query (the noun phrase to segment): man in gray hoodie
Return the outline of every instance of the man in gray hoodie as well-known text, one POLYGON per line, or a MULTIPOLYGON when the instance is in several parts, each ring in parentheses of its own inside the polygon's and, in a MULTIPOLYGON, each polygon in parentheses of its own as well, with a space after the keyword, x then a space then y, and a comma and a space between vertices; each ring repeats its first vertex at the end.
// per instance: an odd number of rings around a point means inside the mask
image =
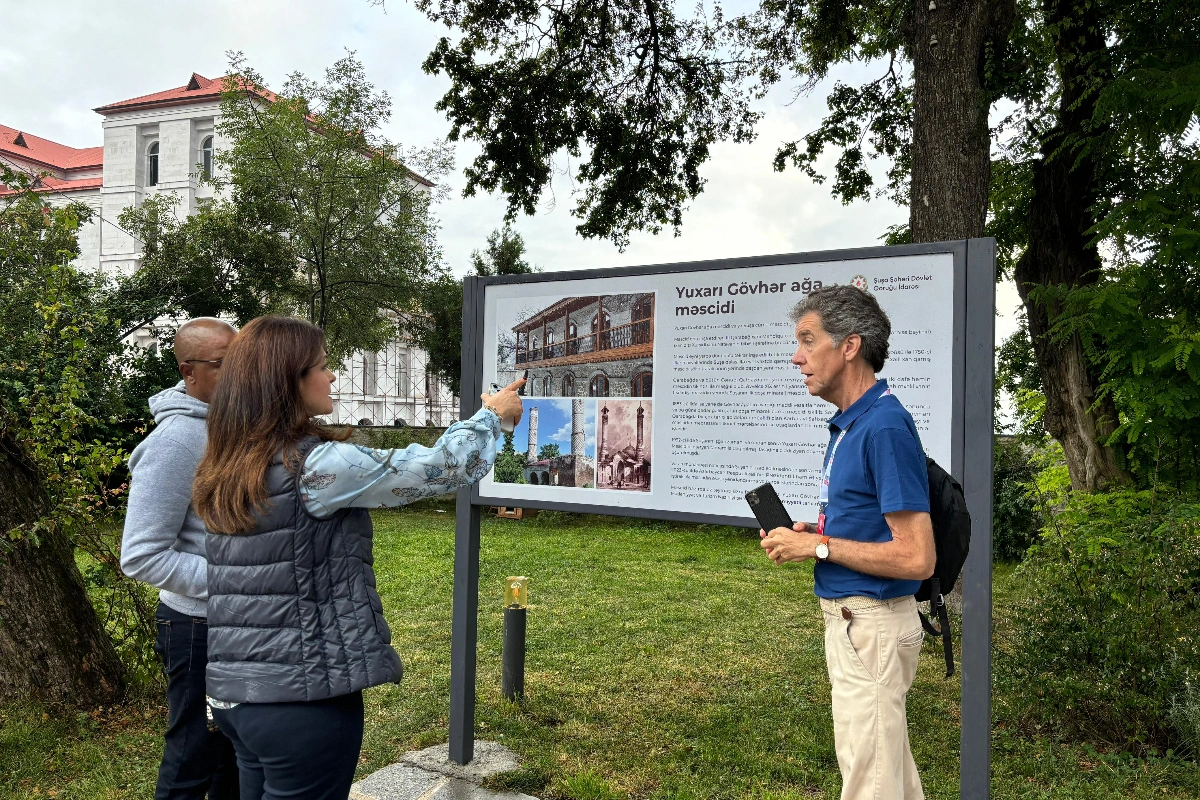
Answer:
POLYGON ((237 329, 216 318, 191 319, 177 330, 174 348, 183 382, 148 399, 157 426, 133 452, 130 462, 131 481, 121 555, 123 573, 160 589, 155 650, 162 657, 168 681, 167 693, 169 718, 154 800, 223 800, 236 800, 238 792, 237 769, 230 740, 208 726, 205 682, 207 644, 205 526, 191 506, 192 483, 206 446, 207 406, 219 379, 222 360, 237 329))

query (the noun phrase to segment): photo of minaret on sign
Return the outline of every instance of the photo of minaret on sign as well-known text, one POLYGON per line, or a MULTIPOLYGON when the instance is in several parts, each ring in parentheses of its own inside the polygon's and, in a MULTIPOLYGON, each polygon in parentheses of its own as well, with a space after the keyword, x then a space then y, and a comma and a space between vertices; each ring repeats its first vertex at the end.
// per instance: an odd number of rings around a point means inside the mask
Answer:
POLYGON ((597 401, 599 408, 597 455, 597 488, 633 491, 651 491, 651 477, 652 404, 650 400, 628 400, 605 399, 597 401))
POLYGON ((504 448, 499 455, 501 459, 515 459, 520 468, 508 471, 502 468, 496 474, 497 482, 522 483, 542 486, 595 488, 596 403, 581 398, 571 399, 531 398, 526 400, 525 415, 512 435, 512 452, 506 455, 504 448))

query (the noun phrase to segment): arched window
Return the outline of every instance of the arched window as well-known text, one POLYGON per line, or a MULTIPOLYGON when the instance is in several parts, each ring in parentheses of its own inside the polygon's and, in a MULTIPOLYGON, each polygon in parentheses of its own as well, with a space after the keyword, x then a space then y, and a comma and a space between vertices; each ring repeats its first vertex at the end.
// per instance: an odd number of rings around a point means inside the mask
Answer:
POLYGON ((562 378, 562 396, 567 397, 573 397, 575 393, 574 380, 573 375, 568 374, 562 378))
POLYGON ((636 397, 652 397, 652 373, 648 371, 637 374, 634 378, 631 385, 631 396, 636 397))
POLYGON ((533 485, 538 485, 539 481, 538 480, 538 475, 536 471, 530 473, 529 478, 529 483, 533 485))
POLYGON ((598 374, 591 379, 589 386, 589 396, 596 397, 605 397, 609 396, 609 382, 607 376, 603 374, 598 374))
POLYGON ((551 378, 548 376, 544 376, 542 382, 542 396, 548 397, 551 396, 551 378))
POLYGON ((159 175, 159 142, 152 142, 147 149, 147 175, 146 186, 157 186, 159 175))
POLYGON ((201 171, 203 179, 209 179, 212 177, 213 165, 213 136, 208 136, 201 141, 200 154, 201 171))
POLYGON ((577 337, 577 327, 574 322, 570 322, 568 326, 568 338, 573 339, 577 337))
POLYGON ((596 333, 598 329, 603 330, 608 330, 611 326, 611 317, 607 311, 603 313, 602 325, 601 323, 600 325, 599 314, 593 315, 591 322, 591 332, 596 333))
POLYGON ((653 306, 653 295, 645 295, 636 303, 632 311, 632 320, 637 321, 647 319, 652 316, 653 306))
POLYGON ((555 334, 553 330, 547 330, 545 337, 545 342, 547 347, 551 346, 555 341, 555 334))

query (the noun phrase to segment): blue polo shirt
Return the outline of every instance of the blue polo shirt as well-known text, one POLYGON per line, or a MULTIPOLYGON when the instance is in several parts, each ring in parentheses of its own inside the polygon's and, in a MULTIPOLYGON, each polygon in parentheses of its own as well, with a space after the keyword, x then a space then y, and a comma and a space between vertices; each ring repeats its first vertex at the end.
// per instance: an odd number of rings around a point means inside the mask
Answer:
MULTIPOLYGON (((824 463, 829 463, 829 453, 842 430, 847 431, 837 448, 829 478, 829 494, 824 532, 827 536, 866 542, 886 542, 893 538, 883 515, 895 511, 929 512, 929 485, 925 456, 912 417, 895 396, 888 393, 886 380, 879 380, 861 398, 829 421, 830 441, 824 463)), ((850 596, 890 599, 915 593, 921 581, 884 578, 865 574, 838 564, 818 562, 815 566, 815 593, 820 597, 833 599, 850 596)))

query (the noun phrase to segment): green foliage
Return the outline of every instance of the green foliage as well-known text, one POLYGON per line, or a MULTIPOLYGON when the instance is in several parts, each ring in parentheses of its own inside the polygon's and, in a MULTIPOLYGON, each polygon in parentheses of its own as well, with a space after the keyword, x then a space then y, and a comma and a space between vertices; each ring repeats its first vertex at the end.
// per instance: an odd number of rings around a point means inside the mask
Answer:
POLYGON ((551 444, 540 445, 538 455, 538 460, 546 460, 558 457, 560 454, 560 449, 558 445, 553 443, 551 444))
POLYGON ((1163 749, 1177 745, 1192 731, 1172 726, 1189 704, 1200 658, 1200 506, 1163 491, 1123 491, 1100 494, 1072 493, 1042 533, 1042 541, 1032 549, 1019 571, 1029 591, 1000 637, 1001 656, 996 659, 1000 691, 1009 697, 1004 710, 1020 722, 1051 725, 1064 734, 1120 746, 1163 749))
POLYGON ((453 84, 437 106, 452 122, 450 139, 474 138, 483 150, 466 170, 466 193, 501 191, 507 198, 510 218, 520 211, 533 215, 554 172, 554 158, 562 151, 578 164, 573 171, 581 184, 574 214, 583 220, 576 230, 583 236, 610 237, 623 247, 631 230, 679 229, 683 207, 704 189, 698 168, 708 159, 710 145, 719 140, 749 141, 759 114, 750 109, 750 93, 727 91, 744 67, 734 55, 721 51, 725 38, 719 11, 712 17, 678 15, 673 3, 621 0, 599 4, 584 0, 562 4, 547 2, 500 6, 480 0, 419 0, 416 6, 432 20, 454 27, 456 36, 441 38, 423 65, 427 73, 447 75, 453 84))
POLYGON ((1047 436, 1041 421, 1045 405, 1040 370, 1029 333, 1024 309, 1019 312, 1017 330, 997 348, 997 366, 995 390, 996 425, 1001 425, 999 413, 1002 395, 1007 395, 1014 404, 1016 431, 1025 442, 1039 446, 1047 436))
POLYGON ((1070 290, 1059 287, 1040 294, 1062 301, 1064 313, 1055 330, 1057 336, 1079 335, 1091 360, 1101 368, 1101 392, 1111 396, 1121 416, 1109 443, 1124 443, 1131 470, 1144 487, 1157 479, 1193 493, 1200 487, 1197 474, 1197 450, 1200 445, 1200 279, 1194 266, 1181 264, 1174 268, 1153 257, 1142 263, 1132 262, 1111 272, 1095 284, 1070 290))
POLYGON ((65 289, 74 275, 69 267, 51 266, 46 295, 34 304, 42 319, 41 329, 27 332, 40 340, 40 348, 31 362, 6 365, 20 373, 29 391, 18 399, 18 406, 5 414, 4 429, 38 475, 48 499, 46 517, 8 532, 9 539, 32 536, 49 529, 60 530, 73 537, 110 519, 120 506, 115 501, 124 492, 124 486, 109 488, 110 477, 124 464, 127 454, 118 447, 97 438, 87 438, 87 430, 96 428, 96 421, 78 401, 89 393, 85 378, 89 354, 85 332, 92 323, 88 311, 65 289), (46 372, 51 366, 61 370, 53 381, 46 372))
POLYGON ((494 468, 494 478, 497 482, 506 483, 525 483, 523 472, 527 459, 527 453, 519 453, 515 451, 512 432, 505 432, 503 445, 497 455, 497 459, 494 468))
POLYGON ((216 155, 220 169, 213 183, 229 190, 229 201, 184 227, 195 243, 181 248, 177 262, 205 271, 204 261, 191 256, 213 252, 214 270, 241 285, 240 313, 279 308, 297 312, 326 330, 335 360, 357 349, 377 351, 396 335, 405 316, 418 310, 426 284, 445 277, 431 205, 436 196, 434 182, 452 166, 453 151, 445 144, 407 152, 380 133, 391 117, 391 98, 368 81, 361 63, 351 53, 328 68, 322 82, 294 73, 276 95, 265 89, 260 75, 235 53, 222 95, 220 131, 230 144, 216 155), (286 275, 289 263, 300 268, 286 275))
POLYGON ((129 667, 133 681, 155 679, 159 671, 152 668, 153 599, 142 586, 122 575, 119 566, 119 521, 125 497, 124 467, 131 440, 144 432, 144 401, 150 376, 160 370, 159 356, 124 344, 123 283, 77 272, 67 263, 78 255, 76 231, 90 212, 74 203, 55 209, 36 190, 35 179, 4 169, 1 182, 18 190, 0 205, 0 383, 0 436, 11 458, 19 459, 38 477, 43 515, 0 534, 4 544, 25 536, 35 540, 51 529, 65 534, 76 547, 82 572, 101 621, 129 667))
POLYGON ((525 258, 526 245, 522 236, 506 223, 502 229, 496 229, 488 236, 486 248, 482 251, 477 249, 472 252, 471 265, 476 275, 484 276, 529 274, 535 272, 540 272, 540 268, 530 265, 525 258))
POLYGON ((993 474, 993 558, 998 561, 1020 561, 1031 545, 1036 541, 1041 522, 1034 483, 1037 476, 1037 466, 1032 458, 1028 447, 1019 442, 998 440, 995 444, 993 474))
POLYGON ((142 261, 138 271, 124 279, 122 316, 135 328, 164 314, 181 317, 228 316, 239 325, 265 313, 295 311, 303 291, 296 268, 297 259, 286 234, 253 215, 255 210, 221 199, 201 203, 193 215, 181 215, 177 209, 178 199, 172 192, 149 196, 140 205, 128 207, 119 217, 119 225, 142 242, 142 261))
POLYGON ((372 448, 383 449, 402 449, 416 443, 426 447, 432 447, 443 434, 445 429, 433 427, 419 427, 405 426, 389 428, 370 428, 365 431, 366 444, 372 448))

